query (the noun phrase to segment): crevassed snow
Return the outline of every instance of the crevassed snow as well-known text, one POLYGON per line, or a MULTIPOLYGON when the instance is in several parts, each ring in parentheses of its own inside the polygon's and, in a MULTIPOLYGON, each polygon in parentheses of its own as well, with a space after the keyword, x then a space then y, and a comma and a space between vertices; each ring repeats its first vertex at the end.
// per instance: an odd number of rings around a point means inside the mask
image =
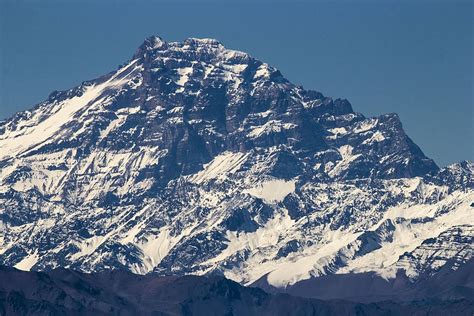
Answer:
POLYGON ((296 180, 292 180, 288 181, 279 179, 276 179, 263 182, 254 187, 244 190, 244 193, 247 193, 255 197, 263 199, 266 203, 274 203, 281 202, 290 193, 294 192, 296 180))

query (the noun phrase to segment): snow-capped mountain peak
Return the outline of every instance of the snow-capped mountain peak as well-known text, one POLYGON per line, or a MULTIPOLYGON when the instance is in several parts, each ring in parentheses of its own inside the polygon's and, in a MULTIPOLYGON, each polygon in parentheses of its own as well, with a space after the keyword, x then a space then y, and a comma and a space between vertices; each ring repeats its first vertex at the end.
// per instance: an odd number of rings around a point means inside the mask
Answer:
POLYGON ((121 267, 139 273, 186 274, 222 273, 246 285, 264 277, 271 285, 284 287, 304 279, 328 274, 374 271, 390 279, 402 267, 412 279, 438 271, 446 262, 455 260, 457 267, 472 257, 472 229, 469 218, 473 197, 473 163, 465 162, 440 170, 405 133, 397 114, 389 114, 368 118, 354 111, 347 99, 331 99, 316 91, 306 90, 289 82, 277 69, 242 52, 227 49, 217 40, 192 38, 179 42, 167 42, 156 36, 147 38, 130 60, 115 71, 66 91, 52 93, 49 98, 31 110, 19 113, 0 124, 0 262, 24 269, 47 269, 60 266, 90 271, 121 267), (446 251, 445 244, 456 239, 456 247, 446 251))

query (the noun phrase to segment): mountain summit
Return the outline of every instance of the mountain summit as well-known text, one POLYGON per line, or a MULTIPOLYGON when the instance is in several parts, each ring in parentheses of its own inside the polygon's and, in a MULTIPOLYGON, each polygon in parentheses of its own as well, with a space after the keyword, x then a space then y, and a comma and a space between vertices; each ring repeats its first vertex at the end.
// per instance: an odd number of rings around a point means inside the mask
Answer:
POLYGON ((275 68, 242 52, 226 49, 218 40, 189 38, 182 42, 170 42, 154 36, 146 39, 129 61, 115 71, 66 91, 56 91, 30 111, 21 112, 0 124, 0 263, 23 269, 45 270, 57 267, 67 267, 87 271, 126 269, 137 273, 184 274, 219 273, 244 284, 262 280, 277 288, 322 275, 372 271, 391 279, 401 269, 412 279, 434 274, 448 262, 455 269, 471 258, 473 230, 469 216, 474 198, 473 164, 465 162, 440 170, 405 133, 396 113, 370 118, 354 111, 348 100, 331 98, 291 83, 275 68))

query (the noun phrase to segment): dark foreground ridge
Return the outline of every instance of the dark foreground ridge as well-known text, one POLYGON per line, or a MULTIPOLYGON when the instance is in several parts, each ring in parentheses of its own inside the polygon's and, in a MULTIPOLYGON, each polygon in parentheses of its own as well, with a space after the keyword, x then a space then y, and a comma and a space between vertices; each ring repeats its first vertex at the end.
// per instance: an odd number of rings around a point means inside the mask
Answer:
POLYGON ((367 304, 337 300, 326 301, 292 296, 285 294, 269 294, 260 289, 246 287, 220 276, 199 276, 163 277, 152 275, 137 275, 122 271, 113 271, 85 274, 70 270, 59 269, 48 272, 27 272, 0 266, 0 315, 7 315, 101 315, 106 314, 139 315, 472 315, 474 311, 473 301, 468 299, 444 300, 435 299, 400 303, 389 301, 367 304))
POLYGON ((265 276, 253 283, 253 286, 261 288, 270 293, 287 293, 295 296, 328 300, 336 299, 368 303, 385 301, 389 300, 403 302, 427 300, 449 301, 466 299, 474 303, 474 259, 471 259, 458 269, 453 270, 453 262, 447 264, 434 275, 422 275, 415 283, 405 275, 404 271, 400 270, 395 278, 387 280, 373 272, 342 274, 335 274, 312 278, 298 282, 283 289, 269 285, 265 276))

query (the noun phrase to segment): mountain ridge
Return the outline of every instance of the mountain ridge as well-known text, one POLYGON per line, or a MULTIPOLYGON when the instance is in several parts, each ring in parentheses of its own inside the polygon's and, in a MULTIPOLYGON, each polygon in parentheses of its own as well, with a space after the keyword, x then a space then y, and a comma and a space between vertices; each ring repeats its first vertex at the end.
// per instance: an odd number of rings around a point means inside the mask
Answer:
POLYGON ((80 315, 85 313, 99 315, 119 314, 124 315, 179 315, 183 314, 204 315, 221 315, 225 314, 240 315, 352 315, 360 312, 366 315, 428 313, 435 315, 453 314, 468 315, 474 310, 473 302, 463 298, 443 300, 432 299, 406 302, 400 301, 382 301, 370 303, 362 303, 340 300, 324 300, 296 297, 285 294, 268 294, 260 289, 245 287, 219 276, 199 276, 161 277, 154 275, 140 276, 122 271, 107 271, 90 274, 86 274, 64 269, 57 269, 46 272, 25 272, 0 266, 0 279, 4 281, 0 285, 0 312, 7 314, 38 315, 59 314, 80 315))
POLYGON ((143 274, 153 272, 165 275, 202 274, 221 274, 243 284, 251 284, 265 275, 272 286, 285 287, 313 277, 336 274, 373 271, 385 278, 394 278, 399 269, 404 269, 411 281, 423 274, 433 275, 454 259, 456 270, 472 257, 472 227, 469 214, 474 198, 473 164, 467 161, 440 169, 406 134, 397 114, 389 114, 368 118, 354 111, 348 100, 328 98, 318 91, 306 90, 287 81, 277 69, 242 52, 225 49, 220 42, 210 39, 193 39, 168 43, 158 37, 148 37, 128 62, 112 72, 67 91, 55 92, 32 110, 22 112, 0 124, 0 263, 27 270, 46 270, 63 267, 91 272, 112 269, 123 269, 143 274))

